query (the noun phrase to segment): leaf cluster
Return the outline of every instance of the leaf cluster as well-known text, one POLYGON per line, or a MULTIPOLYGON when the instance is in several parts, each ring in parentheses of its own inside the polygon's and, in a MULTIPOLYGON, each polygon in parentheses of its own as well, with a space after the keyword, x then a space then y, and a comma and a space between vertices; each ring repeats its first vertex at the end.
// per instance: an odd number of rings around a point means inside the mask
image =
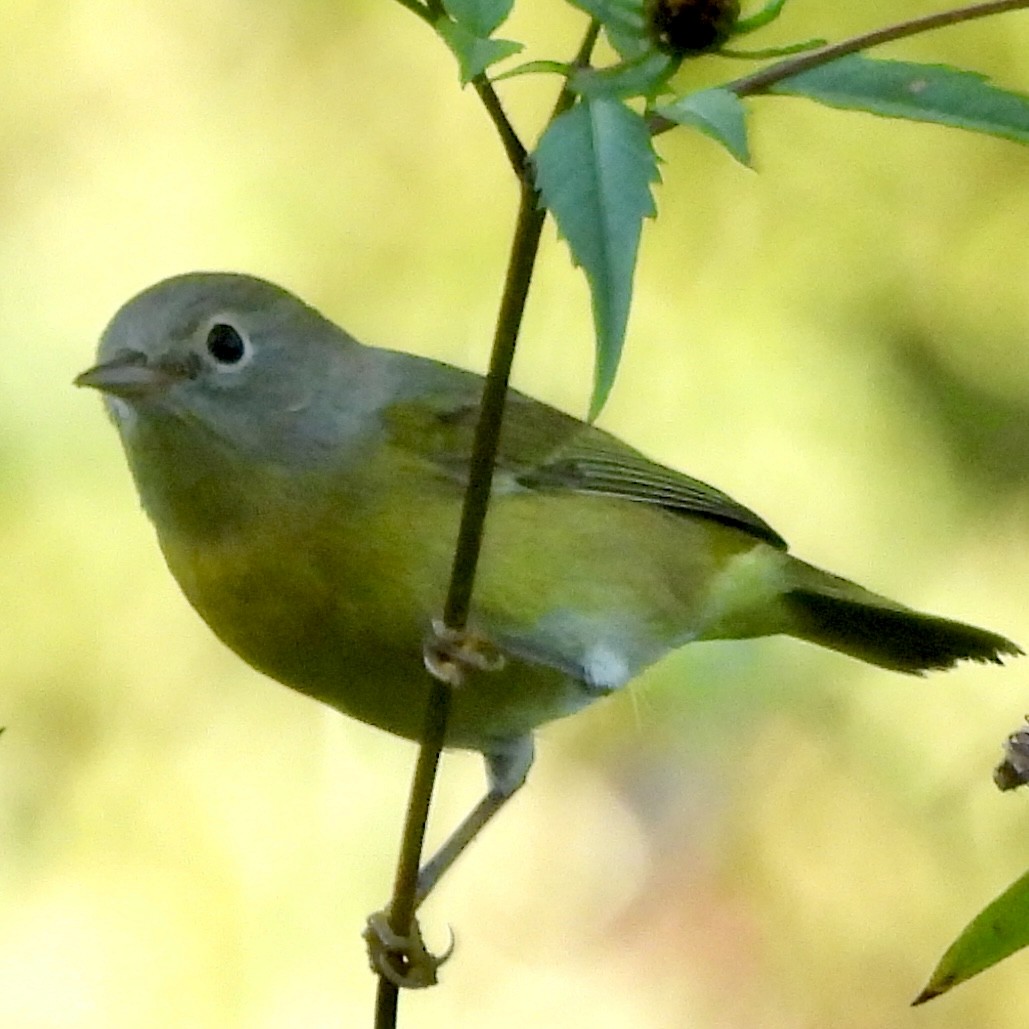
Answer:
MULTIPOLYGON (((653 136, 680 127, 699 131, 725 148, 735 160, 753 167, 744 97, 758 95, 799 97, 831 107, 970 130, 1029 144, 1029 96, 994 86, 981 74, 944 65, 874 59, 856 52, 857 47, 806 39, 784 47, 744 52, 725 48, 726 41, 759 31, 782 15, 786 0, 771 0, 747 17, 734 17, 730 30, 702 51, 670 47, 658 18, 664 12, 708 14, 712 3, 739 10, 728 0, 568 0, 600 27, 615 57, 603 64, 538 60, 507 68, 492 76, 491 84, 524 75, 559 75, 577 102, 546 125, 531 155, 535 186, 590 286, 597 356, 589 416, 598 415, 614 383, 627 329, 637 255, 644 220, 657 214, 653 191, 660 178, 653 136), (674 80, 684 61, 706 58, 778 58, 755 74, 700 90, 678 92, 674 80)), ((521 43, 493 36, 511 13, 514 0, 444 0, 433 24, 457 58, 462 82, 473 81, 522 50, 521 43)), ((909 34, 903 25, 868 36, 868 45, 909 34)), ((921 32, 923 18, 908 25, 921 32)))

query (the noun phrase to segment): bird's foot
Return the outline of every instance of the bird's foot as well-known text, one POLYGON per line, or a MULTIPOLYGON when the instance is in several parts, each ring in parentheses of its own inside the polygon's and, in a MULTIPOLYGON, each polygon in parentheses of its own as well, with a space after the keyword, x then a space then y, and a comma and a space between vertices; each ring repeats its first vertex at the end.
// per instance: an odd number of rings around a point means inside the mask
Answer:
POLYGON ((367 944, 372 970, 400 988, 419 989, 435 985, 438 981, 437 971, 452 955, 454 948, 454 938, 443 954, 435 955, 429 952, 424 943, 417 921, 413 919, 407 935, 399 934, 391 927, 388 908, 369 916, 363 936, 367 944))
POLYGON ((466 629, 451 629, 440 620, 434 619, 432 623, 432 631, 423 648, 423 657, 426 668, 437 679, 453 687, 462 686, 467 671, 497 671, 503 668, 506 660, 502 652, 487 639, 466 629))

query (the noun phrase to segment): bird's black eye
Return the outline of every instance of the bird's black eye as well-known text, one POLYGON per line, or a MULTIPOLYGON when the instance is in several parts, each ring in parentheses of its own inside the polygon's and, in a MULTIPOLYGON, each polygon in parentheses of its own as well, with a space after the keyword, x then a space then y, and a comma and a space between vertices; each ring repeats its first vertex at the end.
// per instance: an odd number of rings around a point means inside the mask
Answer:
POLYGON ((223 365, 234 365, 239 363, 247 353, 247 344, 238 330, 230 324, 218 322, 212 325, 208 332, 206 340, 206 347, 208 352, 214 360, 223 365))

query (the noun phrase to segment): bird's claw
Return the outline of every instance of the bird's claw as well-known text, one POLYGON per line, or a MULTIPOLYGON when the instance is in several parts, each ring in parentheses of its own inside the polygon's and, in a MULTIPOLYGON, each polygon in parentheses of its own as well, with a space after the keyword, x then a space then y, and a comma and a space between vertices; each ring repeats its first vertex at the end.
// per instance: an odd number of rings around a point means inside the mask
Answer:
POLYGON ((486 638, 464 629, 451 629, 442 620, 434 619, 432 623, 432 631, 423 648, 423 657, 426 669, 437 679, 453 687, 462 686, 467 671, 498 671, 505 666, 505 658, 502 652, 486 638))
POLYGON ((424 943, 417 921, 412 920, 408 934, 402 935, 396 932, 390 924, 388 909, 369 915, 363 936, 367 944, 372 970, 400 988, 419 989, 436 985, 438 981, 437 971, 453 954, 455 942, 452 932, 450 943, 445 952, 439 955, 430 954, 424 943))

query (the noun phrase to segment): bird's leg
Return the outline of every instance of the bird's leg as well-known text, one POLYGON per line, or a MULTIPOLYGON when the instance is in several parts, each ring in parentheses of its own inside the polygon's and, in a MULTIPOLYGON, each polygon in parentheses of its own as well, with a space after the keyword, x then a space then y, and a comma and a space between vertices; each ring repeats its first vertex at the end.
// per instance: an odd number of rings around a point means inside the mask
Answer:
POLYGON ((505 742, 504 746, 484 754, 487 776, 487 791, 485 795, 450 835, 433 856, 419 871, 416 895, 416 907, 421 905, 445 873, 485 826, 524 783, 534 758, 533 739, 528 735, 505 742))
MULTIPOLYGON (((532 737, 527 735, 509 741, 485 754, 488 787, 486 794, 458 826, 434 855, 419 871, 414 907, 420 906, 444 874, 485 826, 525 781, 534 755, 532 737)), ((390 926, 389 907, 369 917, 363 934, 367 944, 372 969, 401 988, 423 988, 436 984, 438 968, 451 956, 453 941, 443 955, 434 955, 425 947, 417 921, 413 918, 407 935, 397 934, 390 926)))
MULTIPOLYGON (((524 783, 534 756, 532 735, 497 742, 484 754, 487 776, 487 792, 428 862, 419 870, 415 895, 415 910, 424 901, 440 879, 483 828, 524 783)), ((407 934, 395 932, 388 907, 369 917, 363 935, 368 947, 372 970, 401 988, 424 988, 436 984, 438 969, 452 955, 453 940, 443 955, 434 955, 426 948, 416 919, 412 917, 407 934)), ((462 686, 466 669, 493 670, 503 667, 504 655, 487 641, 466 632, 452 632, 434 622, 434 637, 425 647, 425 663, 430 672, 454 687, 462 686)))

